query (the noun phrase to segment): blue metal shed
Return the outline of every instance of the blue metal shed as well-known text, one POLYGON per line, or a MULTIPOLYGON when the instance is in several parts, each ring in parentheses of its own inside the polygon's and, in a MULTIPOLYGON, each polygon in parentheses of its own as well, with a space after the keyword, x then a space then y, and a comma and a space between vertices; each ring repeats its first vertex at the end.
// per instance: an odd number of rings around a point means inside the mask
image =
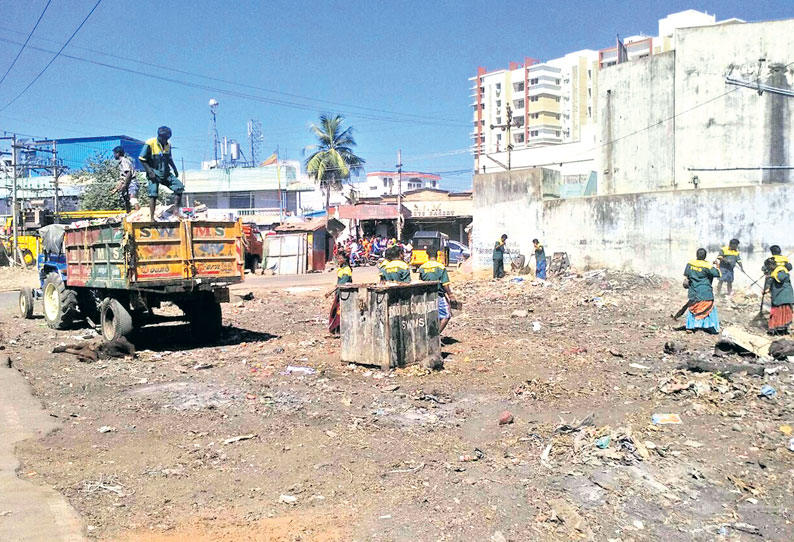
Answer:
MULTIPOLYGON (((116 135, 114 136, 104 136, 56 139, 43 142, 36 142, 38 146, 50 149, 53 142, 57 143, 58 160, 68 169, 67 173, 81 169, 88 163, 89 159, 98 159, 102 160, 112 158, 112 149, 119 145, 124 149, 126 154, 132 158, 136 169, 143 170, 137 158, 144 144, 143 141, 124 135, 116 135)), ((46 157, 41 157, 46 159, 50 157, 49 153, 46 157)))

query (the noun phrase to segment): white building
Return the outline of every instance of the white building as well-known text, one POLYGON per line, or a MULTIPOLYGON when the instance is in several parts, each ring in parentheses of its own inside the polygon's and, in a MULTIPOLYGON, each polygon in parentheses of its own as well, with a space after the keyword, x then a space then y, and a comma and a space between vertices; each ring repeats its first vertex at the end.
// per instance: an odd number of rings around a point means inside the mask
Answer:
MULTIPOLYGON (((617 63, 620 44, 616 41, 613 46, 599 50, 581 50, 542 63, 528 57, 521 63, 511 62, 507 68, 490 72, 480 66, 472 84, 473 129, 471 135, 476 172, 502 170, 507 164, 509 143, 511 167, 521 167, 525 164, 547 165, 554 168, 553 163, 561 164, 558 170, 567 162, 565 151, 551 150, 550 146, 570 144, 569 148, 576 153, 564 174, 583 175, 594 169, 595 152, 591 149, 598 122, 598 70, 617 63), (508 106, 512 121, 508 137, 508 106)), ((654 37, 640 35, 623 38, 621 54, 623 61, 631 61, 674 50, 676 29, 742 22, 736 18, 718 22, 714 15, 694 10, 687 10, 669 15, 658 22, 659 35, 654 37)))
POLYGON ((396 171, 376 171, 367 173, 366 180, 355 184, 354 187, 358 192, 358 196, 362 198, 375 197, 390 195, 396 195, 398 192, 398 187, 401 181, 402 193, 425 188, 440 189, 441 177, 437 174, 408 171, 403 171, 401 175, 396 171))

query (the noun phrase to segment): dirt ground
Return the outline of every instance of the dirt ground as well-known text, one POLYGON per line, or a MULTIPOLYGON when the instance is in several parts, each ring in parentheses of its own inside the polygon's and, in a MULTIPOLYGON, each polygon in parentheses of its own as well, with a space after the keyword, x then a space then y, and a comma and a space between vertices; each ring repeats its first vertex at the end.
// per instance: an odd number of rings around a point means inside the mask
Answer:
MULTIPOLYGON (((365 541, 760 540, 794 540, 794 452, 787 450, 794 419, 791 363, 730 353, 713 357, 716 336, 674 330, 670 316, 686 298, 679 285, 650 276, 593 272, 540 285, 529 282, 457 281, 453 285, 465 308, 453 318, 444 341, 445 369, 433 372, 415 366, 389 373, 339 363, 340 340, 326 337, 327 302, 320 288, 254 292, 254 299, 224 305, 225 329, 221 345, 198 345, 185 325, 174 323, 142 330, 133 340, 139 350, 135 357, 81 364, 73 355, 50 353, 54 345, 90 335, 86 330, 55 332, 40 319, 27 321, 3 316, 6 353, 27 377, 48 410, 63 422, 63 427, 42 440, 24 442, 18 449, 22 477, 58 488, 85 517, 89 536, 102 540, 179 542, 188 540, 365 541), (763 376, 687 372, 676 368, 688 360, 700 358, 718 363, 748 363, 765 369, 763 376), (652 425, 653 414, 679 414, 682 424, 652 425), (758 397, 763 384, 775 387, 775 397, 758 397), (287 366, 310 367, 315 374, 288 371, 287 366), (512 413, 513 423, 499 424, 504 411, 512 413)), ((723 325, 746 325, 757 311, 757 298, 739 295, 718 304, 723 325)))
POLYGON ((0 266, 0 292, 5 291, 19 290, 21 287, 26 286, 34 288, 39 286, 39 282, 38 273, 35 267, 30 269, 18 267, 0 266))

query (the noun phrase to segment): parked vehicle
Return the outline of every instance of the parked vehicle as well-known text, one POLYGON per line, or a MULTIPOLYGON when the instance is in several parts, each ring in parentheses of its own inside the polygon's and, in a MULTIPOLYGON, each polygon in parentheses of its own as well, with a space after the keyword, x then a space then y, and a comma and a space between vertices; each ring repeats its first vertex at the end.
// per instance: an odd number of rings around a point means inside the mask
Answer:
POLYGON ((449 242, 450 260, 450 264, 460 265, 467 259, 471 256, 470 249, 466 246, 456 241, 450 240, 449 242))
POLYGON ((428 254, 435 253, 437 257, 437 261, 445 266, 449 264, 450 259, 449 243, 449 239, 448 235, 437 231, 420 231, 415 233, 412 242, 413 247, 409 264, 415 272, 422 264, 428 261, 428 254))
POLYGON ((266 256, 265 245, 262 234, 256 224, 243 224, 242 228, 245 251, 245 268, 249 270, 253 275, 261 267, 265 264, 266 256))
POLYGON ((67 330, 81 320, 99 322, 103 339, 110 341, 129 334, 136 328, 155 321, 151 309, 159 307, 163 302, 172 302, 182 310, 196 337, 212 341, 219 336, 222 326, 220 303, 229 300, 229 285, 242 282, 244 257, 241 225, 239 221, 122 222, 68 228, 53 224, 42 229, 42 251, 38 260, 41 288, 34 291, 27 287, 20 292, 19 309, 23 317, 32 317, 34 298, 43 298, 44 317, 48 327, 67 330))

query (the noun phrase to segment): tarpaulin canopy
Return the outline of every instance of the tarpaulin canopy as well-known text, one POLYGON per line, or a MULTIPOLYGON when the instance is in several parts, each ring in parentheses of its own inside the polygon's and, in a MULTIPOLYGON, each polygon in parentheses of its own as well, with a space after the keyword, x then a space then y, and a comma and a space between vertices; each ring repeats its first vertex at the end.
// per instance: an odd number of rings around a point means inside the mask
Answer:
POLYGON ((399 215, 398 209, 396 205, 360 204, 362 205, 342 205, 338 207, 339 217, 343 219, 371 220, 376 219, 397 219, 399 215))

